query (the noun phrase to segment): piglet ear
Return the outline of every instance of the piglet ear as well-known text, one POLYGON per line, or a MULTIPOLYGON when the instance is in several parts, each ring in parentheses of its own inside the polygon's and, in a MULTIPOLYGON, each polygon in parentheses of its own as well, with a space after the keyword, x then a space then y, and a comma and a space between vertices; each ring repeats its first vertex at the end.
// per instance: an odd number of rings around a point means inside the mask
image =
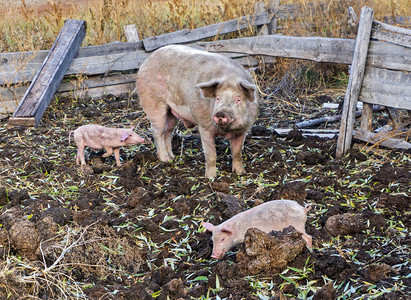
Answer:
POLYGON ((230 235, 232 234, 232 231, 226 227, 223 227, 221 230, 222 232, 230 235))
POLYGON ((216 227, 212 224, 207 222, 202 222, 202 226, 207 230, 212 232, 215 228, 216 227))
POLYGON ((121 142, 124 142, 129 136, 129 135, 127 131, 122 131, 121 136, 121 142))

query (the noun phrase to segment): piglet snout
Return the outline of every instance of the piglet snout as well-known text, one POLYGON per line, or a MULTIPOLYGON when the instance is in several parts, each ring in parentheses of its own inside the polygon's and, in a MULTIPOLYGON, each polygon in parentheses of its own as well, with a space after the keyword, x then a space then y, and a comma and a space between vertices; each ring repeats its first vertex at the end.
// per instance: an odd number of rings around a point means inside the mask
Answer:
POLYGON ((223 253, 219 253, 219 254, 215 252, 213 252, 211 256, 211 258, 218 259, 219 259, 223 258, 224 254, 223 253))
POLYGON ((216 124, 221 125, 227 125, 233 122, 234 120, 233 118, 229 116, 230 115, 224 112, 221 111, 214 114, 213 119, 216 124))

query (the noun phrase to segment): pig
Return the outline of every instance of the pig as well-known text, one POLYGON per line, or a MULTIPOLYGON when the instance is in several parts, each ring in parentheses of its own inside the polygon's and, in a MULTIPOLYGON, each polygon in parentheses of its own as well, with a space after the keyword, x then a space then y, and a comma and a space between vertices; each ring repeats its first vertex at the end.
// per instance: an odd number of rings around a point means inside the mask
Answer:
POLYGON ((291 225, 298 231, 302 233, 302 237, 306 242, 308 248, 312 249, 312 237, 305 232, 305 224, 307 217, 307 213, 311 208, 311 204, 308 204, 303 207, 296 202, 291 200, 273 200, 260 205, 238 214, 217 226, 207 222, 202 223, 204 228, 212 232, 213 247, 212 258, 219 259, 223 258, 226 253, 234 246, 243 242, 246 231, 250 228, 256 228, 264 232, 268 233, 274 230, 280 231, 291 225))
POLYGON ((238 174, 246 174, 242 162, 242 149, 247 132, 257 118, 259 107, 259 96, 257 87, 251 75, 240 65, 231 59, 224 56, 182 45, 169 45, 156 50, 142 64, 136 79, 136 88, 132 94, 138 93, 142 107, 151 123, 151 129, 156 147, 159 160, 165 162, 171 161, 174 157, 172 150, 172 132, 178 121, 182 121, 186 128, 198 127, 206 161, 206 168, 205 177, 212 178, 216 177, 216 159, 215 136, 222 136, 230 140, 230 144, 232 156, 232 171, 238 174))
POLYGON ((121 166, 119 155, 119 147, 127 145, 132 145, 142 143, 146 140, 133 131, 134 127, 130 129, 120 128, 110 128, 94 124, 90 124, 88 125, 84 125, 69 133, 69 144, 70 142, 70 137, 72 133, 78 149, 76 159, 76 163, 81 164, 82 168, 86 164, 84 156, 84 148, 87 146, 93 149, 104 149, 107 151, 103 155, 103 157, 108 157, 114 153, 117 166, 121 166))

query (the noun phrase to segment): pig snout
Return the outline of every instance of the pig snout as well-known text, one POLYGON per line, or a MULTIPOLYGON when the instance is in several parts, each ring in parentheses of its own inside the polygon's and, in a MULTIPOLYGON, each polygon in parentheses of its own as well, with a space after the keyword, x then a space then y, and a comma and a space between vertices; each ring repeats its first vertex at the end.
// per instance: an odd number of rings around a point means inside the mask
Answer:
POLYGON ((146 140, 142 137, 138 135, 137 134, 136 141, 138 143, 144 143, 145 141, 146 140))
POLYGON ((231 116, 232 115, 226 112, 220 111, 216 113, 215 113, 213 117, 213 122, 214 120, 215 124, 225 126, 223 125, 227 125, 233 122, 234 120, 235 119, 231 116))
POLYGON ((211 256, 211 258, 217 259, 221 259, 223 256, 224 255, 218 254, 213 253, 211 256))

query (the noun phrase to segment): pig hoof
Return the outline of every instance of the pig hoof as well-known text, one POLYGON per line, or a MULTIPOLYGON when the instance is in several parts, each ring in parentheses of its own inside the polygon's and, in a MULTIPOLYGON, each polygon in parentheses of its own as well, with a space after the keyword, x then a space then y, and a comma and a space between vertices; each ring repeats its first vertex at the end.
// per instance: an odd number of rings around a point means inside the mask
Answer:
POLYGON ((246 174, 246 172, 244 168, 243 169, 237 170, 233 170, 233 172, 234 172, 238 175, 242 175, 246 174))
POLYGON ((168 154, 160 155, 159 153, 158 157, 160 161, 164 162, 168 162, 172 161, 172 157, 171 159, 170 156, 168 154))

